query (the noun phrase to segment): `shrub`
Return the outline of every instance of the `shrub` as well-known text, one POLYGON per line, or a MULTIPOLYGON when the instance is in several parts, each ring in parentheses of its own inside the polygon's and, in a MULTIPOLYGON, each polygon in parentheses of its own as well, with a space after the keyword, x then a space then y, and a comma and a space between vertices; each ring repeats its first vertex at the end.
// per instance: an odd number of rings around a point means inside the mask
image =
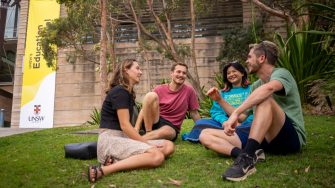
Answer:
POLYGON ((304 104, 308 102, 307 100, 308 96, 307 93, 308 89, 307 84, 314 80, 325 78, 331 74, 335 73, 334 58, 334 52, 328 50, 320 41, 324 41, 325 37, 324 35, 314 34, 303 31, 308 31, 313 29, 312 25, 305 23, 303 26, 302 31, 290 31, 288 34, 288 39, 284 41, 284 38, 278 34, 276 34, 276 38, 279 45, 280 55, 278 61, 278 65, 285 68, 291 72, 297 83, 302 103, 304 104))
POLYGON ((101 115, 101 111, 96 108, 95 107, 90 115, 91 120, 87 121, 86 123, 90 125, 100 125, 101 115))
MULTIPOLYGON (((199 112, 202 118, 203 117, 210 117, 210 110, 213 104, 213 102, 211 98, 206 95, 205 95, 207 91, 204 90, 204 85, 202 88, 202 92, 203 92, 205 97, 204 98, 203 100, 200 100, 200 107, 199 112)), ((216 73, 214 79, 216 83, 216 86, 220 89, 224 87, 224 84, 222 74, 216 73)))

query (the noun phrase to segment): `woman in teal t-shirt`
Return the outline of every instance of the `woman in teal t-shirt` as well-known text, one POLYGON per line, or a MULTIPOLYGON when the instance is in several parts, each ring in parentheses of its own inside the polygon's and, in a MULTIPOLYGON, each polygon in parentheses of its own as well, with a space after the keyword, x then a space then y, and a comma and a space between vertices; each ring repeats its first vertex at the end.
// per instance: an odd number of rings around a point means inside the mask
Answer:
MULTIPOLYGON (((222 98, 235 108, 239 106, 250 94, 250 88, 249 83, 247 79, 247 73, 245 69, 241 64, 237 62, 229 63, 223 68, 223 78, 225 85, 224 89, 220 91, 222 98)), ((224 121, 228 120, 229 116, 221 107, 215 100, 210 110, 211 119, 202 119, 198 120, 190 133, 187 133, 182 136, 182 140, 187 140, 193 142, 199 142, 199 136, 204 129, 219 129, 214 131, 219 133, 221 129, 223 133, 223 127, 222 125, 224 121)), ((241 142, 241 146, 239 148, 244 146, 248 137, 249 133, 250 126, 253 119, 253 115, 250 115, 242 124, 236 128, 238 129, 236 132, 238 137, 235 138, 237 139, 236 143, 241 142)), ((232 146, 238 145, 233 142, 232 146)), ((229 153, 222 153, 228 155, 232 155, 229 153)), ((202 144, 206 144, 204 143, 201 141, 202 144)), ((229 149, 231 146, 228 146, 229 149)))

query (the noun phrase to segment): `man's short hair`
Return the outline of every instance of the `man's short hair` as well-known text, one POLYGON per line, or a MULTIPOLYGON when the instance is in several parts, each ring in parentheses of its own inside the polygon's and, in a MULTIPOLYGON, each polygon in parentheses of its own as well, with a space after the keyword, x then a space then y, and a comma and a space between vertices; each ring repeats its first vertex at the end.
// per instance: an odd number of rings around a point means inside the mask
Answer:
POLYGON ((264 55, 266 58, 269 64, 275 65, 276 62, 278 58, 278 48, 276 44, 272 42, 268 41, 262 41, 262 42, 254 44, 250 44, 249 47, 249 49, 254 49, 254 52, 257 58, 258 57, 261 55, 264 55))
POLYGON ((176 66, 178 65, 186 67, 186 70, 188 70, 188 68, 187 64, 179 62, 178 63, 174 63, 171 68, 171 71, 174 71, 176 66))

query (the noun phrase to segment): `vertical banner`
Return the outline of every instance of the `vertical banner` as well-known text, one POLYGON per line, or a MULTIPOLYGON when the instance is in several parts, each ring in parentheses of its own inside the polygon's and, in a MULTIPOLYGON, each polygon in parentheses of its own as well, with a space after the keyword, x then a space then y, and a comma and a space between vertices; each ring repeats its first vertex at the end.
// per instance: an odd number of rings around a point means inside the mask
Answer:
POLYGON ((42 54, 41 39, 40 35, 43 28, 49 22, 59 17, 60 13, 60 5, 54 0, 30 0, 29 4, 28 23, 27 27, 26 44, 23 67, 22 89, 20 119, 20 128, 53 128, 54 101, 55 93, 55 81, 56 71, 47 66, 42 54))

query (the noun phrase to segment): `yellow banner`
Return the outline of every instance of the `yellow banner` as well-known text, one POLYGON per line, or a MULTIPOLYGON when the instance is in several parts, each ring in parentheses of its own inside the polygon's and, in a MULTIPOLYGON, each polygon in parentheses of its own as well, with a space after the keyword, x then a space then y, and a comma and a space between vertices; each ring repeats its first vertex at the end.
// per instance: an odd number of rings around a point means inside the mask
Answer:
POLYGON ((46 62, 43 57, 41 42, 41 33, 46 24, 54 19, 59 18, 60 12, 60 5, 54 0, 30 0, 29 3, 28 23, 27 27, 26 44, 24 59, 21 104, 20 127, 30 127, 35 128, 52 127, 53 119, 55 80, 55 72, 52 68, 47 66, 46 62))

